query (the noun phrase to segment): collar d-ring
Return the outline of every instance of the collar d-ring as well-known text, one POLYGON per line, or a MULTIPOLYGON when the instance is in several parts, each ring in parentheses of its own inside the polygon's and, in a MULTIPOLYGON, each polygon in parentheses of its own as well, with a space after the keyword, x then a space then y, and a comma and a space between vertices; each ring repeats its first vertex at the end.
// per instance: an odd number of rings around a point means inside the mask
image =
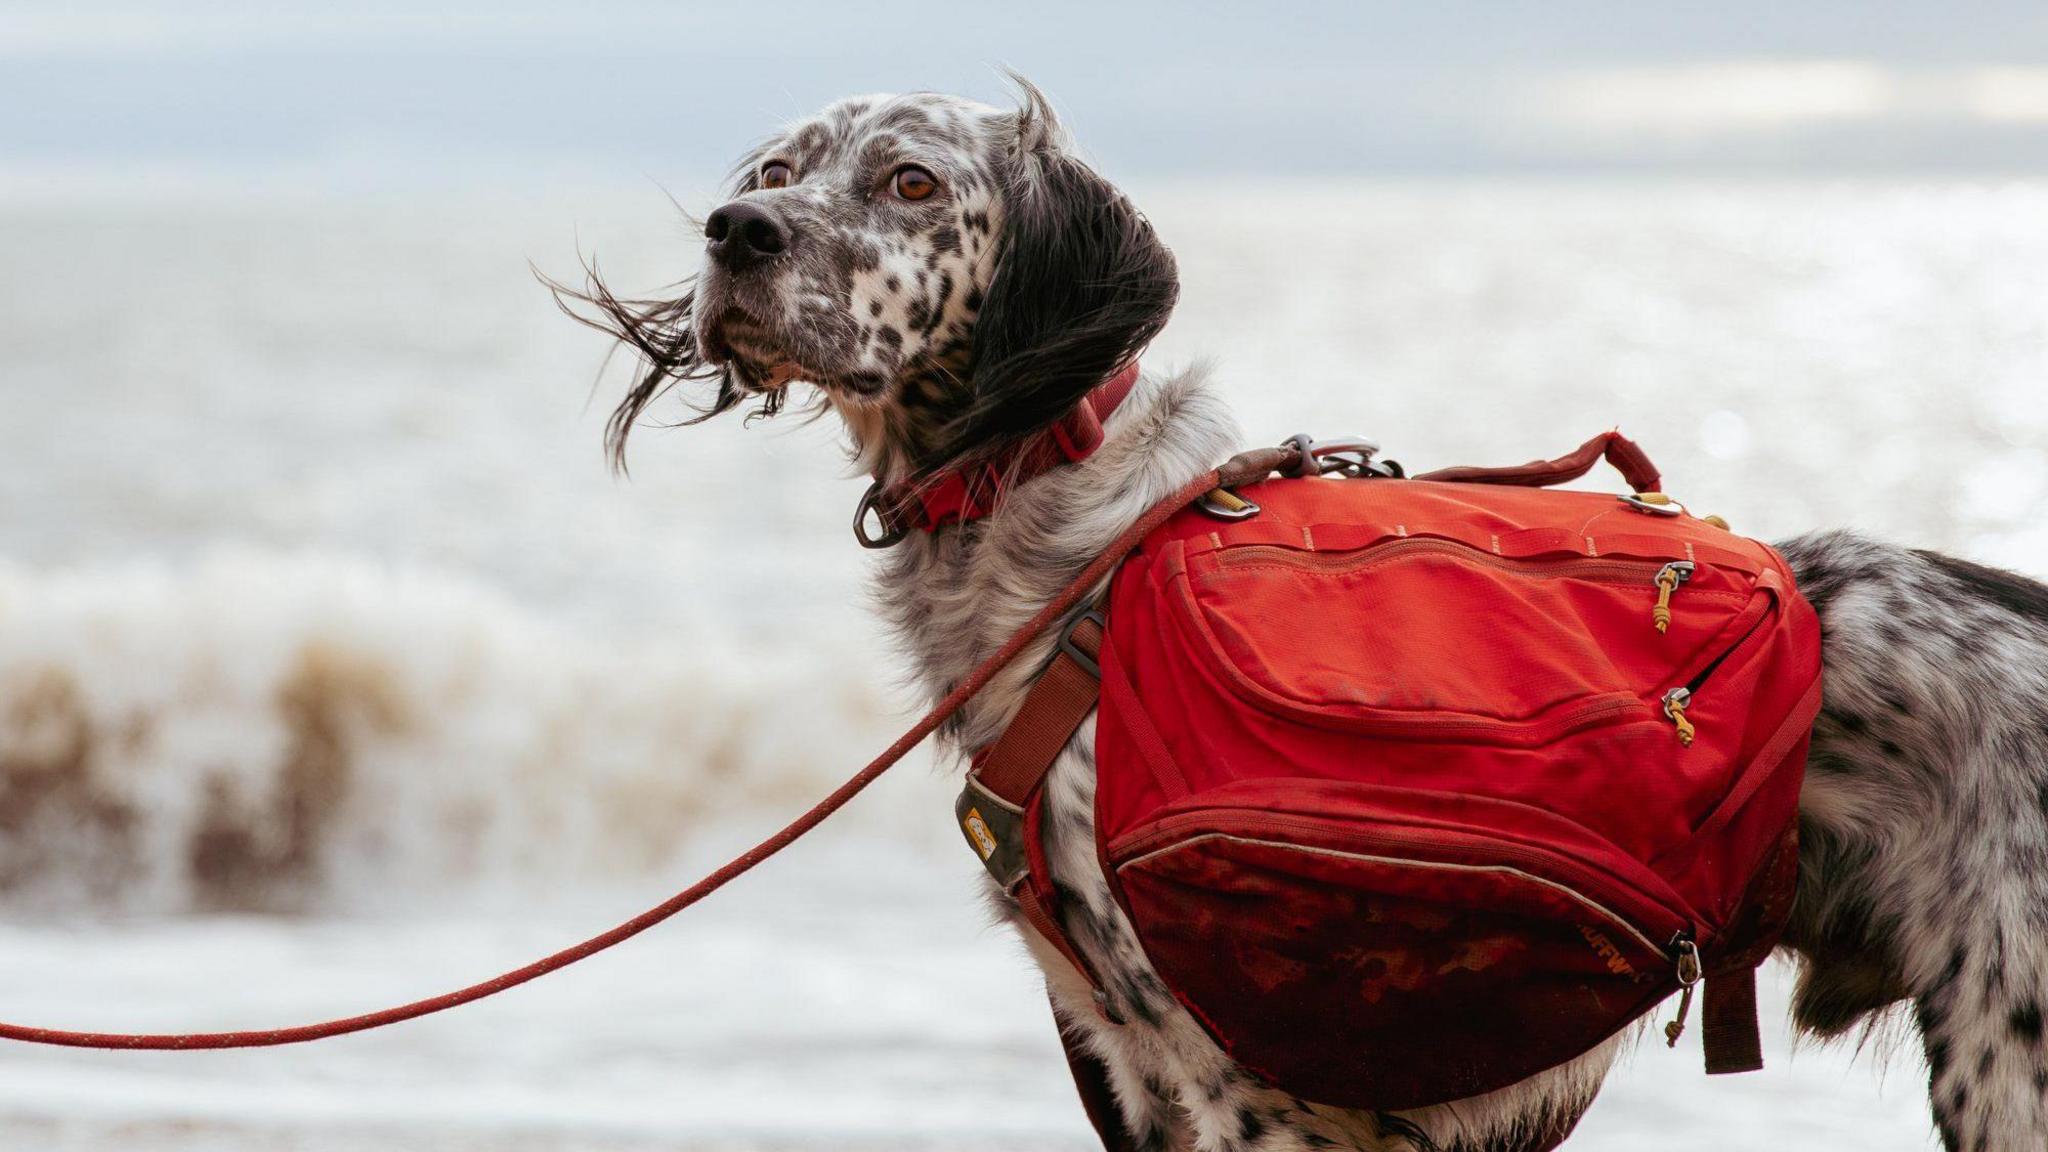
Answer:
POLYGON ((861 547, 872 550, 891 547, 904 539, 909 531, 909 523, 899 520, 892 524, 881 503, 884 485, 878 478, 868 488, 858 503, 853 521, 853 532, 861 547), (870 517, 881 530, 880 534, 871 534, 869 530, 870 517))

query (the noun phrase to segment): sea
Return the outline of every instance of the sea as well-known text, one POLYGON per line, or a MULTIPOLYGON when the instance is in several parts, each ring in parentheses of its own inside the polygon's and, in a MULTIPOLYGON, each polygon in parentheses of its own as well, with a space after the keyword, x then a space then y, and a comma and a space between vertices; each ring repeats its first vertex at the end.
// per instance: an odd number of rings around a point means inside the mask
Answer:
MULTIPOLYGON (((234 188, 0 193, 0 1020, 75 1028, 170 1030, 264 1027, 356 1012, 487 976, 606 927, 668 894, 807 805, 908 725, 918 696, 870 608, 870 565, 847 529, 862 486, 829 419, 718 420, 686 428, 674 397, 633 437, 625 476, 608 468, 600 439, 633 365, 559 312, 537 274, 577 283, 592 260, 616 289, 654 294, 695 268, 693 224, 654 186, 349 194, 234 188)), ((1763 539, 1843 527, 2048 577, 2048 183, 1475 178, 1337 183, 1155 181, 1132 189, 1180 260, 1184 296, 1148 367, 1209 364, 1253 445, 1299 432, 1367 435, 1412 468, 1550 457, 1617 425, 1648 449, 1677 497, 1763 539)), ((1088 1149, 1037 978, 1010 934, 992 928, 949 816, 954 765, 922 752, 809 840, 673 923, 600 958, 484 1004, 374 1034, 246 1054, 99 1054, 0 1044, 0 1148, 28 1151, 643 1150, 1088 1149)), ((1794 1042, 1784 1022, 1789 970, 1766 975, 1766 1072, 1706 1079, 1695 1036, 1632 1053, 1569 1146, 1581 1150, 1933 1149, 1919 1044, 1898 1019, 1836 1045, 1794 1042)))

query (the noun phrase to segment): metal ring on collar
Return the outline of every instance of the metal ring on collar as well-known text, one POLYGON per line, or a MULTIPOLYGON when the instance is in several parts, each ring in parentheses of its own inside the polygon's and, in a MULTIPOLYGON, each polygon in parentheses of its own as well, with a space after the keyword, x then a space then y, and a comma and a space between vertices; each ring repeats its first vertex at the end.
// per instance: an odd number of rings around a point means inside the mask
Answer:
POLYGON ((862 547, 868 549, 880 549, 890 547, 900 542, 908 535, 909 525, 901 523, 892 526, 879 505, 883 486, 879 479, 869 486, 857 506, 853 521, 853 532, 862 547), (882 530, 879 535, 871 535, 868 530, 868 521, 871 515, 882 530))

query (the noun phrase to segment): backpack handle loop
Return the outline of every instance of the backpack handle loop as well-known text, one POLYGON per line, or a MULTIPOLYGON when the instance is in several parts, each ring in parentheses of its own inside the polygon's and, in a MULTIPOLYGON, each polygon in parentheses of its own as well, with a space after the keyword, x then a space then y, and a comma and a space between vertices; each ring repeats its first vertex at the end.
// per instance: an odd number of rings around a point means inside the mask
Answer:
POLYGON ((1636 493, 1657 492, 1660 484, 1660 472, 1639 446, 1616 430, 1609 430, 1594 437, 1564 456, 1507 467, 1451 467, 1420 474, 1415 480, 1496 484, 1532 487, 1547 487, 1575 480, 1584 475, 1602 458, 1617 469, 1636 493))

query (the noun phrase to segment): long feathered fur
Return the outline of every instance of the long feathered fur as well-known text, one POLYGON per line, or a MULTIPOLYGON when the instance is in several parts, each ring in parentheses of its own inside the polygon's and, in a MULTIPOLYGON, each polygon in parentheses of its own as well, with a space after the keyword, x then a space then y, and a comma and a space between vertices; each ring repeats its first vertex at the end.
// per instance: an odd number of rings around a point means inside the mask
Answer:
MULTIPOLYGON (((617 471, 626 471, 626 443, 631 432, 654 401, 681 382, 708 381, 714 385, 709 402, 678 423, 697 424, 740 406, 747 396, 727 371, 705 363, 699 354, 692 319, 694 292, 690 280, 672 287, 670 294, 649 298, 621 298, 607 286, 594 260, 585 265, 585 288, 574 288, 539 274, 562 312, 577 322, 607 335, 636 354, 639 366, 634 382, 606 421, 605 452, 617 471)), ((760 415, 772 415, 781 408, 783 393, 771 393, 761 398, 760 415)))

